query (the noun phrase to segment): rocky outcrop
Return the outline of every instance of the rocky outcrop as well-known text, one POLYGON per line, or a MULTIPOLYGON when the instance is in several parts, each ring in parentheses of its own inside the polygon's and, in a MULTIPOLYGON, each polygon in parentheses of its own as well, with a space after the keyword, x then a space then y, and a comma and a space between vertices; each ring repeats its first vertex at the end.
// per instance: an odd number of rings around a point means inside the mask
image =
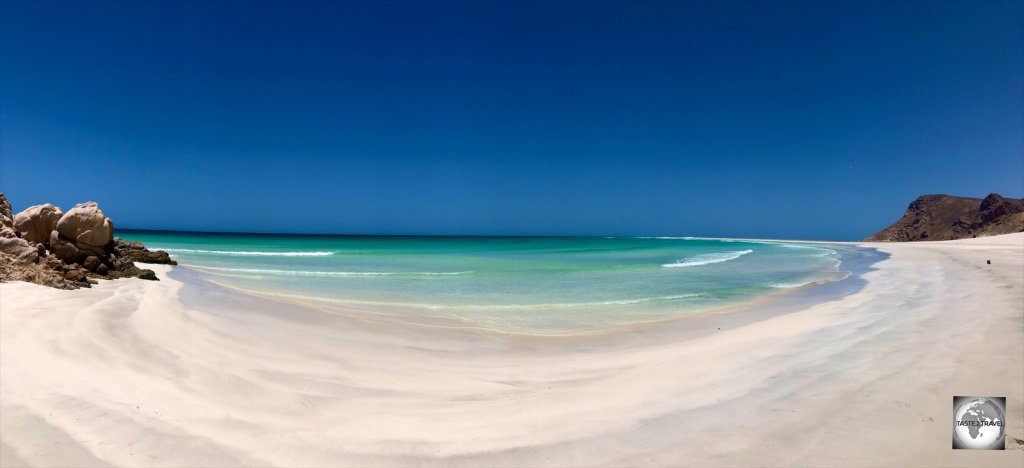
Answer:
POLYGON ((0 238, 0 252, 9 256, 16 262, 25 264, 38 262, 39 256, 39 251, 36 246, 21 238, 15 237, 9 238, 0 238))
POLYGON ((1020 232, 1024 232, 1024 199, 1008 199, 993 193, 983 199, 960 197, 945 195, 927 195, 919 197, 911 203, 903 215, 897 222, 876 234, 865 239, 865 241, 898 241, 949 240, 1020 232))
POLYGON ((49 204, 34 206, 12 217, 10 205, 4 194, 0 192, 0 281, 26 281, 63 289, 87 287, 103 277, 108 279, 133 277, 149 280, 158 280, 153 270, 138 268, 134 261, 177 265, 165 251, 149 251, 140 242, 130 242, 113 238, 114 226, 94 201, 78 205, 66 213, 49 204))
POLYGON ((114 238, 113 243, 113 249, 116 254, 122 257, 125 257, 134 262, 164 264, 177 265, 177 263, 171 259, 168 253, 163 251, 150 251, 140 242, 135 241, 131 242, 125 241, 120 238, 114 238))
POLYGON ((30 207, 14 216, 13 225, 17 235, 26 241, 45 244, 49 242, 50 234, 56 227, 57 224, 64 214, 60 209, 50 204, 43 204, 30 207))
POLYGON ((83 269, 71 269, 66 273, 60 265, 55 269, 47 266, 29 263, 28 264, 17 261, 5 253, 0 253, 0 281, 24 281, 60 289, 75 289, 91 285, 83 269))

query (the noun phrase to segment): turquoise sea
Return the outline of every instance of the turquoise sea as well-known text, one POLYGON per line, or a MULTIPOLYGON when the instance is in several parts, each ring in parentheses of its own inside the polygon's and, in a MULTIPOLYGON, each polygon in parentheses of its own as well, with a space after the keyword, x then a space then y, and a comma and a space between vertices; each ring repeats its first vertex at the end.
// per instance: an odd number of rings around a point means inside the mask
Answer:
POLYGON ((143 231, 118 231, 123 239, 143 241, 151 249, 165 250, 180 263, 213 282, 255 292, 311 302, 322 306, 363 310, 423 323, 452 323, 500 330, 533 333, 563 333, 596 331, 629 323, 665 319, 747 301, 782 289, 842 280, 850 274, 841 267, 844 255, 853 255, 855 250, 829 245, 694 238, 580 237, 424 237, 219 234, 143 231))

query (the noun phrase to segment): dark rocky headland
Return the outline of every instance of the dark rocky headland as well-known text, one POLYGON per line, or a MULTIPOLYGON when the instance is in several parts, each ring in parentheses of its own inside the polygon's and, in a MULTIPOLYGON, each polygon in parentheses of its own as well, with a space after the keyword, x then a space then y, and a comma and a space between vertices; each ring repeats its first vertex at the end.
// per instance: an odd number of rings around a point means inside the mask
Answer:
POLYGON ((0 282, 13 281, 25 281, 62 289, 75 289, 96 284, 96 280, 133 277, 149 280, 158 280, 153 270, 136 267, 135 262, 177 265, 165 251, 149 251, 141 242, 128 242, 114 236, 114 223, 105 216, 96 203, 90 202, 77 205, 66 213, 50 204, 32 206, 17 214, 13 214, 11 206, 4 194, 0 192, 0 282))
POLYGON ((863 240, 866 241, 940 241, 1024 232, 1024 199, 1008 199, 994 193, 983 199, 951 196, 942 194, 921 196, 912 202, 899 220, 887 228, 863 240))

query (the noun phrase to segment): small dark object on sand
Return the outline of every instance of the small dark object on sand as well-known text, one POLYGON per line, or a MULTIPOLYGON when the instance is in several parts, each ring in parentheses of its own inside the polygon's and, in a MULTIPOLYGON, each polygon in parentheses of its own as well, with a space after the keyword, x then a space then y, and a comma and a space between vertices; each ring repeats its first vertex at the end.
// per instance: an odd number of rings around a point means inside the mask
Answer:
POLYGON ((987 262, 986 260, 987 264, 991 264, 991 260, 987 260, 987 262))

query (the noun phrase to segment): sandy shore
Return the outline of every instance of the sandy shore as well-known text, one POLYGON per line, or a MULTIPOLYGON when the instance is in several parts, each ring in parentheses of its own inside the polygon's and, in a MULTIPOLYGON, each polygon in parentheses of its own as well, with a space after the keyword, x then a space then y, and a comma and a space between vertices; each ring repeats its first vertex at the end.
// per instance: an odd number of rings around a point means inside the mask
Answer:
POLYGON ((1024 451, 951 451, 951 400, 954 395, 1007 396, 1007 435, 1024 439, 1024 234, 956 242, 870 245, 892 255, 861 276, 867 283, 858 291, 836 300, 803 303, 763 317, 754 310, 701 320, 684 320, 595 337, 525 338, 366 320, 243 295, 220 287, 187 282, 168 267, 154 266, 163 281, 121 280, 104 282, 90 290, 61 291, 23 283, 0 284, 0 466, 268 466, 475 466, 886 465, 1023 466, 1024 451))

